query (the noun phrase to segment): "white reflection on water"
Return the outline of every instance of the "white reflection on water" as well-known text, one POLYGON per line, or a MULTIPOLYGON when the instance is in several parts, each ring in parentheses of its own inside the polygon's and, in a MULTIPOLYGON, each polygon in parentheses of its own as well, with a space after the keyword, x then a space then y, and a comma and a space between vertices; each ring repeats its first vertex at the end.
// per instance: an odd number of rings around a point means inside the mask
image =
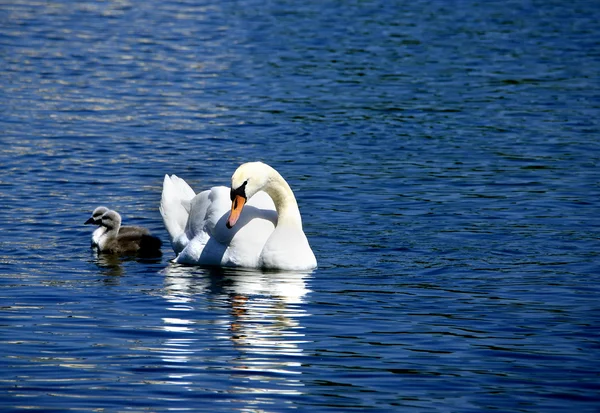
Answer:
MULTIPOLYGON (((264 272, 247 270, 219 269, 204 269, 171 264, 165 271, 165 287, 163 296, 174 313, 172 317, 162 319, 164 331, 183 335, 181 337, 165 339, 162 353, 163 361, 171 363, 185 363, 204 370, 226 372, 227 392, 238 394, 252 394, 257 396, 245 402, 250 405, 269 403, 265 396, 276 394, 301 395, 300 365, 304 350, 302 345, 307 342, 301 323, 301 318, 309 315, 303 307, 306 294, 310 292, 305 283, 311 273, 285 272, 264 272), (204 316, 202 320, 192 318, 194 313, 197 318, 199 310, 204 316), (206 331, 212 332, 207 345, 206 331)), ((172 374, 172 378, 190 377, 200 373, 172 374)))

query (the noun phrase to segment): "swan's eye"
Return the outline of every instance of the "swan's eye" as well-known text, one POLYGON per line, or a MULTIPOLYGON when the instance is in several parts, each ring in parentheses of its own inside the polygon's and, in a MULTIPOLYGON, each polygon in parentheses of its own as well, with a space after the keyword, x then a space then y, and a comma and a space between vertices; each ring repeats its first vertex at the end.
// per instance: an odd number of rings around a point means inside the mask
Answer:
POLYGON ((242 185, 235 189, 231 188, 230 193, 230 198, 232 202, 237 194, 238 195, 246 199, 245 188, 247 184, 248 180, 246 180, 242 185))

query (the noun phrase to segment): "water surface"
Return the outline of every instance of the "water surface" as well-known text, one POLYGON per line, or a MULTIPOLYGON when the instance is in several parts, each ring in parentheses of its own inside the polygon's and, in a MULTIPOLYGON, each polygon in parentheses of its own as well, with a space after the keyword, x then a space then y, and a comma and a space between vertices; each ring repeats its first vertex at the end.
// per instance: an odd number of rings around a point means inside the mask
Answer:
POLYGON ((0 349, 0 405, 4 411, 262 411, 450 411, 591 412, 599 409, 599 199, 599 7, 593 2, 509 2, 267 1, 206 2, 178 1, 37 2, 26 0, 0 6, 0 349), (311 273, 285 273, 176 266, 158 210, 163 174, 178 174, 197 190, 226 184, 239 163, 261 159, 278 169, 294 189, 319 267, 311 273), (166 243, 160 259, 99 257, 89 249, 91 230, 82 224, 100 203, 120 211, 125 223, 147 226, 166 243))

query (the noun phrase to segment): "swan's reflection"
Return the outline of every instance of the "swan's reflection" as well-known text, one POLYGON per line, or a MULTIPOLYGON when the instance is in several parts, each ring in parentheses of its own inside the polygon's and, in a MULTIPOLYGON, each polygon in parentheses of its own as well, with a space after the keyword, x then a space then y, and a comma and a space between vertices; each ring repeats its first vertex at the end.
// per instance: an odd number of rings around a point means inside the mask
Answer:
MULTIPOLYGON (((189 363, 203 369, 225 371, 229 375, 227 392, 242 394, 259 394, 263 397, 269 394, 301 394, 302 383, 299 379, 303 345, 307 342, 300 322, 301 318, 308 315, 302 305, 308 290, 305 283, 311 273, 283 272, 267 272, 231 269, 205 269, 171 264, 165 270, 165 282, 164 297, 169 304, 169 309, 175 312, 173 317, 163 318, 163 330, 178 335, 165 340, 163 360, 175 363, 189 363), (189 312, 208 312, 207 320, 190 319, 189 312), (201 343, 202 335, 211 330, 208 344, 201 343)), ((187 376, 199 374, 188 370, 187 376)), ((180 378, 186 377, 186 373, 175 375, 180 378)), ((255 405, 258 400, 247 401, 255 405)))

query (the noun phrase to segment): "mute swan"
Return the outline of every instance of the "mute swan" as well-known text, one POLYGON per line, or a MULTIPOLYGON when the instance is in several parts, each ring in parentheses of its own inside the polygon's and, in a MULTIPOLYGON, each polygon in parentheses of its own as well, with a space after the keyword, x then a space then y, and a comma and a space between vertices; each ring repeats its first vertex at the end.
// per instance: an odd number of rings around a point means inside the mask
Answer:
POLYGON ((97 247, 98 251, 103 253, 122 254, 159 255, 162 243, 160 239, 149 234, 147 229, 139 227, 130 227, 130 230, 123 233, 120 231, 121 217, 115 210, 109 210, 101 216, 101 226, 105 228, 105 232, 99 239, 97 247))
POLYGON ((301 216, 292 190, 280 174, 270 166, 260 162, 252 162, 241 165, 231 177, 231 189, 223 186, 217 186, 196 195, 186 182, 175 175, 165 175, 160 210, 174 250, 177 255, 175 262, 186 264, 215 265, 219 266, 297 270, 313 269, 318 265, 302 228, 301 216))
MULTIPOLYGON (((92 236, 91 247, 97 247, 100 239, 106 232, 107 228, 102 225, 102 218, 103 214, 109 211, 108 207, 100 206, 95 208, 93 212, 91 217, 84 223, 85 225, 92 224, 96 225, 99 227, 93 232, 92 236)), ((121 226, 119 229, 119 234, 134 233, 142 233, 148 235, 150 234, 146 228, 134 226, 121 226)))

